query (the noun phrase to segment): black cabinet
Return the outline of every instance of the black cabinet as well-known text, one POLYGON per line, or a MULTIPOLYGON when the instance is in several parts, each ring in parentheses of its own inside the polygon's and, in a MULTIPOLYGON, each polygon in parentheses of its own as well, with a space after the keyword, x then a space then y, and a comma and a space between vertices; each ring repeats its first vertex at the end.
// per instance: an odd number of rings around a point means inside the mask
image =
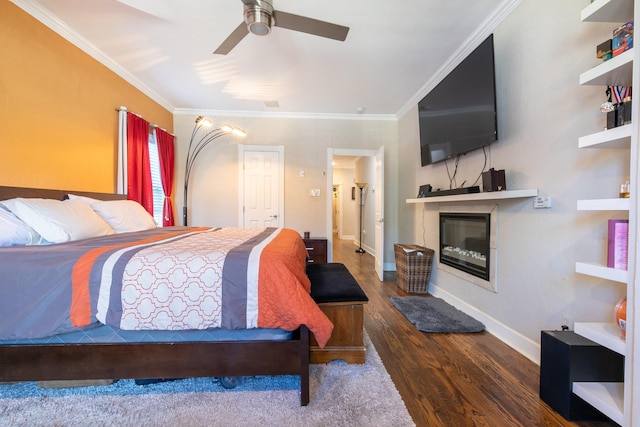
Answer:
POLYGON ((573 382, 624 382, 624 357, 617 353, 571 331, 541 331, 540 398, 568 420, 601 420, 607 418, 572 392, 573 382))

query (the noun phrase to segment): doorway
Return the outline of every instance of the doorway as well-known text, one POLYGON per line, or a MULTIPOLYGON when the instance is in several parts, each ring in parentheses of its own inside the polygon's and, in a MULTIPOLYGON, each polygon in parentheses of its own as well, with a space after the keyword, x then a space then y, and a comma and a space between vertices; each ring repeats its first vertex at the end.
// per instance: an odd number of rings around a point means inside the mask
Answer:
POLYGON ((384 146, 377 150, 339 149, 329 148, 327 162, 328 186, 327 190, 328 194, 334 194, 335 185, 341 180, 341 194, 342 206, 334 216, 335 203, 333 197, 327 199, 327 230, 329 263, 332 261, 333 237, 355 240, 360 245, 365 242, 364 248, 366 252, 374 256, 376 269, 379 279, 383 279, 384 237, 384 146), (349 181, 344 173, 338 177, 334 172, 334 163, 337 163, 337 168, 345 168, 344 164, 340 166, 341 161, 352 159, 354 172, 356 159, 361 163, 363 158, 365 164, 370 165, 365 172, 360 171, 356 173, 365 173, 368 183, 363 192, 364 206, 359 206, 361 193, 355 182, 356 179, 365 179, 364 176, 359 177, 354 174, 349 181), (334 233, 335 229, 334 224, 337 219, 339 234, 334 233), (365 209, 362 217, 359 216, 361 208, 365 209), (351 230, 348 224, 354 224, 351 230), (361 217, 364 227, 360 224, 361 217))

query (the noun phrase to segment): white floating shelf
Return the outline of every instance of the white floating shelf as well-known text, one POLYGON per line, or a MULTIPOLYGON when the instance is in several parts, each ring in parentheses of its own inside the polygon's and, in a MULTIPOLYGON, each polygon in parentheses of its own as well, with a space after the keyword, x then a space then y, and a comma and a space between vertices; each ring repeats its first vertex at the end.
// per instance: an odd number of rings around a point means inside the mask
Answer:
POLYGON ((577 203, 577 210, 582 211, 629 211, 630 207, 630 198, 614 198, 612 199, 600 199, 578 200, 577 203))
POLYGON ((623 23, 628 21, 633 18, 634 9, 633 8, 634 4, 632 0, 597 0, 581 10, 581 21, 586 22, 614 22, 623 23))
POLYGON ((624 356, 626 353, 626 342, 620 335, 620 331, 614 322, 575 322, 574 327, 575 333, 597 343, 598 344, 624 356))
POLYGON ((624 383, 610 382, 603 383, 595 382, 573 382, 573 392, 595 408, 607 416, 620 425, 622 425, 624 416, 623 408, 624 396, 624 383))
POLYGON ((454 195, 438 196, 426 197, 422 198, 406 199, 406 203, 431 203, 454 202, 482 201, 485 200, 498 200, 534 197, 538 195, 538 189, 528 189, 524 190, 511 190, 490 192, 472 193, 454 195))
POLYGON ((597 264, 581 262, 576 262, 576 272, 579 273, 626 284, 628 283, 628 271, 624 270, 616 269, 597 264))
POLYGON ((579 79, 580 85, 607 85, 632 86, 633 56, 633 49, 630 49, 617 56, 614 57, 581 74, 579 79))
POLYGON ((592 134, 583 136, 579 138, 578 143, 579 148, 593 148, 591 147, 600 148, 630 148, 632 128, 631 123, 623 126, 617 127, 592 134))

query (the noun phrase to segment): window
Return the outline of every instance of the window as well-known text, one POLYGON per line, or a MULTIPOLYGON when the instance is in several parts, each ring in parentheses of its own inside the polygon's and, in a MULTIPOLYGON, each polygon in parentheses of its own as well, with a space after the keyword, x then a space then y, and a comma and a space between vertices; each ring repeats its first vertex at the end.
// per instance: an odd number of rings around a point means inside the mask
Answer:
POLYGON ((159 227, 163 227, 163 220, 162 216, 163 212, 164 196, 161 180, 159 158, 155 135, 155 130, 149 134, 149 152, 151 175, 152 179, 154 220, 159 227))

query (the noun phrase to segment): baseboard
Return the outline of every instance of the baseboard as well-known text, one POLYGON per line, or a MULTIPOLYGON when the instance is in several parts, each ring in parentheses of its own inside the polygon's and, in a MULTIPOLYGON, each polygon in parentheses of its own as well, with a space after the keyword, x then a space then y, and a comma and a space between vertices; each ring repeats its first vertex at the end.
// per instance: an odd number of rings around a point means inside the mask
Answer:
POLYGON ((458 309, 478 320, 485 324, 487 331, 532 361, 540 366, 540 344, 528 338, 492 317, 461 300, 448 292, 430 282, 428 290, 430 294, 444 300, 458 309))

